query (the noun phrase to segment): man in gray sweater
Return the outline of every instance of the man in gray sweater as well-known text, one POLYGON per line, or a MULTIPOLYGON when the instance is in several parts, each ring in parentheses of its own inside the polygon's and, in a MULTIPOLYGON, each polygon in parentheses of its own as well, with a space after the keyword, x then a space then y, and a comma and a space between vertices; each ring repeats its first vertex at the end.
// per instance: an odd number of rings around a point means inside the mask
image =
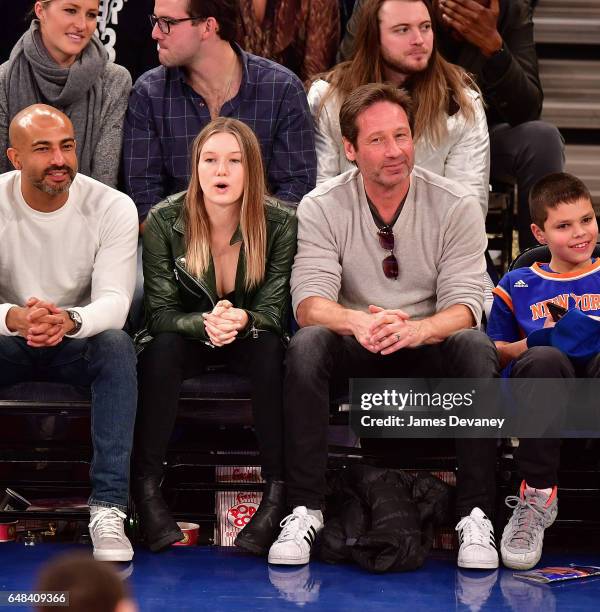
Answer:
MULTIPOLYGON (((489 378, 497 374, 498 365, 495 347, 484 334, 474 329, 482 316, 485 230, 477 199, 457 183, 414 167, 411 102, 406 93, 390 85, 371 84, 358 87, 341 106, 340 122, 346 156, 359 167, 323 183, 303 198, 298 210, 298 250, 292 273, 291 287, 294 312, 301 327, 288 348, 286 362, 284 419, 286 431, 285 462, 288 502, 293 511, 269 553, 269 563, 294 565, 308 562, 316 534, 323 526, 322 507, 325 489, 329 390, 353 377, 454 377, 489 378)), ((472 470, 493 469, 494 456, 489 453, 471 464, 458 442, 459 481, 457 495, 457 516, 466 518, 459 560, 498 566, 491 522, 470 511, 486 498, 469 486, 472 470)), ((468 449, 477 451, 477 440, 470 440, 468 449)))

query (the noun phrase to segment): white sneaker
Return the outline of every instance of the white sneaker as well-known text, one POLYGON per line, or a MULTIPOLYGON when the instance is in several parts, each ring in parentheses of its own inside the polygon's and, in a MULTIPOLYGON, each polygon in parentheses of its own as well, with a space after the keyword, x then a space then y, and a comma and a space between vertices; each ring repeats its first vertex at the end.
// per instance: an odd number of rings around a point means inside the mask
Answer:
POLYGON ((476 507, 471 511, 470 515, 462 518, 456 526, 459 540, 458 566, 462 568, 479 569, 493 569, 498 567, 499 562, 492 524, 482 510, 476 507))
POLYGON ((514 509, 512 515, 503 532, 501 543, 501 554, 504 565, 509 568, 521 570, 531 569, 539 562, 542 553, 544 533, 545 529, 552 525, 557 515, 557 487, 553 488, 549 496, 542 492, 535 489, 528 489, 524 480, 520 488, 519 496, 510 496, 506 498, 506 505, 514 509))
POLYGON ((278 591, 284 600, 296 604, 301 607, 308 603, 313 603, 319 600, 319 594, 321 583, 322 582, 311 577, 310 569, 310 565, 304 565, 300 567, 280 567, 268 566, 269 579, 271 583, 278 591))
POLYGON ((464 606, 471 612, 478 612, 485 608, 493 588, 497 581, 500 571, 497 569, 486 572, 480 572, 466 571, 459 569, 456 572, 455 591, 458 602, 464 606))
POLYGON ((114 507, 90 506, 90 521, 88 526, 93 546, 93 555, 96 560, 103 561, 115 561, 124 562, 131 561, 133 557, 133 550, 130 542, 125 534, 123 521, 126 517, 126 514, 114 507))
POLYGON ((311 549, 318 533, 323 527, 323 523, 316 517, 308 513, 306 507, 299 506, 294 508, 292 513, 283 519, 279 525, 283 528, 277 539, 270 547, 268 558, 268 563, 287 565, 301 565, 309 562, 311 549))

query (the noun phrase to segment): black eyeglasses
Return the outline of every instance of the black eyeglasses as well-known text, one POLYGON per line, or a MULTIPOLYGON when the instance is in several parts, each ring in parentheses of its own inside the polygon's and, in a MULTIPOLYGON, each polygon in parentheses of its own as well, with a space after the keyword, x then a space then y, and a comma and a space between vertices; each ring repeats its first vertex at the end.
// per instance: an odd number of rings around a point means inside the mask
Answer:
POLYGON ((393 252, 395 244, 394 234, 390 227, 383 227, 378 230, 378 237, 380 246, 386 251, 390 251, 390 255, 383 259, 382 264, 383 271, 386 278, 397 279, 399 273, 398 262, 393 252))
POLYGON ((177 19, 174 19, 162 17, 158 17, 153 14, 148 16, 153 29, 155 25, 158 25, 159 30, 164 34, 169 35, 171 27, 179 24, 183 22, 202 19, 204 18, 199 17, 193 17, 177 19))

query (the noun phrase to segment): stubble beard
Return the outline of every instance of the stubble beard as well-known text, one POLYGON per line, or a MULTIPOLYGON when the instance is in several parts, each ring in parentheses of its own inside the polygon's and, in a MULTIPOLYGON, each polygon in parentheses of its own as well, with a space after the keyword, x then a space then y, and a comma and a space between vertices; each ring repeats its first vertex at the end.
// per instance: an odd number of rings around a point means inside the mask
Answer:
POLYGON ((43 181, 36 181, 32 183, 34 187, 47 194, 53 196, 68 192, 72 184, 72 180, 68 180, 64 185, 56 187, 52 187, 43 182, 43 181))
POLYGON ((44 193, 52 196, 59 195, 68 192, 74 180, 76 173, 71 167, 65 167, 69 177, 69 179, 62 185, 54 187, 44 182, 44 178, 47 173, 46 171, 41 179, 31 180, 33 186, 44 193))
POLYGON ((412 172, 412 168, 406 160, 403 172, 392 175, 385 175, 383 168, 371 178, 372 181, 384 189, 394 189, 408 178, 412 172))

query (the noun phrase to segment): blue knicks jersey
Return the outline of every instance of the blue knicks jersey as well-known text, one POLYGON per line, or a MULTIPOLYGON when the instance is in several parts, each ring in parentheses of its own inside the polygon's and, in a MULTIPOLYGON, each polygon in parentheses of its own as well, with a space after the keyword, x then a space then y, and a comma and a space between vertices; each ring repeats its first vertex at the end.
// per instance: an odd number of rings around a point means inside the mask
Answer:
POLYGON ((581 270, 569 273, 556 273, 551 271, 548 264, 536 263, 528 268, 520 268, 507 273, 493 291, 494 301, 489 320, 487 331, 490 338, 495 341, 514 342, 526 337, 533 331, 542 328, 549 313, 545 302, 551 301, 567 309, 577 308, 587 314, 600 316, 600 259, 596 259, 593 263, 581 270))

